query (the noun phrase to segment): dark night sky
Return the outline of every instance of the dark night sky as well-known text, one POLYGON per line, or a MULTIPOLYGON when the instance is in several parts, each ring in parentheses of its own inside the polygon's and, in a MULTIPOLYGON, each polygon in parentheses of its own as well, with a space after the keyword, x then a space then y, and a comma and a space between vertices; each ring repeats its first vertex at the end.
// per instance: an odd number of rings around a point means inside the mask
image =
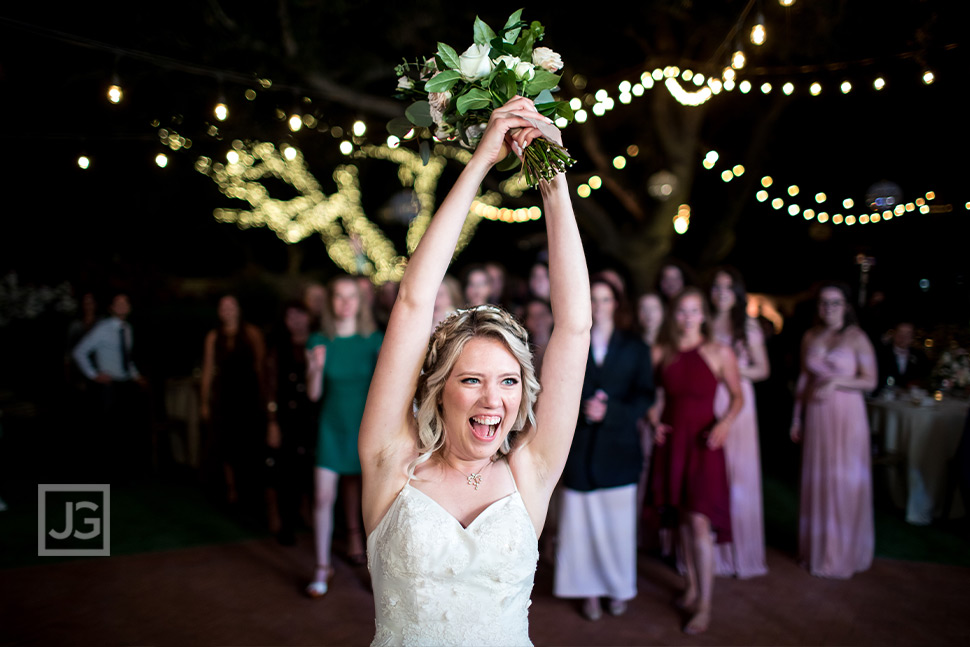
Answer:
MULTIPOLYGON (((836 33, 838 51, 809 51, 785 63, 815 65, 837 60, 858 61, 872 55, 891 83, 880 95, 865 87, 873 75, 865 66, 818 73, 827 85, 823 98, 789 97, 757 158, 748 158, 750 139, 776 99, 736 93, 710 102, 700 145, 717 149, 724 161, 745 163, 751 178, 770 172, 780 184, 799 183, 806 197, 820 190, 859 201, 873 182, 887 178, 901 185, 906 201, 931 188, 954 211, 853 228, 812 225, 763 205, 738 181, 725 185, 712 173, 698 169, 691 202, 693 216, 689 232, 675 241, 674 255, 694 263, 707 242, 705 230, 738 200, 744 200, 734 247, 724 260, 741 268, 752 290, 793 295, 821 278, 854 278, 857 252, 877 258, 873 280, 898 298, 930 308, 937 316, 967 323, 966 245, 970 232, 966 173, 967 129, 960 89, 966 72, 964 49, 939 50, 940 43, 952 41, 942 23, 955 18, 952 10, 934 23, 933 64, 940 80, 929 88, 919 84, 916 61, 889 56, 912 48, 911 16, 924 19, 929 7, 946 3, 907 2, 895 16, 885 3, 859 3, 836 33), (833 79, 851 77, 859 89, 848 97, 837 96, 833 79), (931 279, 931 295, 919 292, 918 279, 931 279)), ((15 24, 0 22, 0 140, 4 145, 2 168, 6 198, 0 228, 0 270, 16 269, 27 279, 51 283, 118 276, 151 282, 161 277, 234 277, 249 264, 278 274, 286 270, 286 247, 269 230, 241 230, 213 221, 212 208, 229 204, 210 181, 191 168, 196 157, 226 146, 199 136, 192 151, 172 154, 169 168, 157 169, 151 161, 160 148, 149 120, 183 116, 176 128, 200 133, 216 80, 141 62, 118 59, 131 95, 118 107, 102 99, 115 59, 110 52, 69 43, 15 24), (88 172, 79 171, 74 159, 84 151, 96 160, 88 172)), ((204 27, 187 22, 185 38, 170 42, 144 26, 152 21, 178 21, 177 7, 159 8, 155 17, 73 10, 64 13, 5 7, 0 16, 121 46, 236 70, 256 69, 259 59, 223 61, 198 47, 204 27)), ((541 226, 485 223, 458 263, 498 256, 514 269, 523 267, 532 254, 530 247, 510 248, 508 241, 541 233, 541 226)), ((623 152, 626 134, 645 118, 646 100, 616 108, 601 128, 607 153, 623 152)), ((585 43, 572 60, 580 59, 593 85, 602 69, 604 84, 616 82, 606 71, 634 68, 636 63, 610 65, 636 47, 619 39, 599 56, 585 43)), ((250 120, 251 131, 279 128, 265 110, 241 100, 242 85, 225 84, 238 120, 250 120)), ((574 42, 564 43, 567 25, 583 22, 573 15, 538 16, 526 16, 543 20, 569 65, 574 42)), ((333 270, 318 239, 302 242, 305 272, 325 274, 333 270)), ((798 20, 806 15, 793 12, 785 29, 791 39, 811 40, 798 20)), ((614 28, 617 18, 600 15, 586 26, 590 30, 614 28)), ((388 77, 365 87, 373 94, 389 97, 388 77)), ((464 19, 446 35, 457 46, 466 31, 464 19)), ((590 246, 591 265, 616 262, 590 246)), ((617 206, 601 191, 600 207, 615 214, 617 206)), ((379 33, 363 31, 350 38, 380 40, 379 33)), ((375 212, 386 195, 366 197, 375 212)), ((388 66, 410 51, 389 53, 388 66)), ((381 119, 371 118, 371 132, 379 134, 381 119)), ((322 181, 330 174, 324 167, 312 169, 322 181)), ((745 3, 724 2, 736 14, 745 3)), ((496 12, 492 22, 499 23, 508 12, 496 12)), ((303 141, 307 151, 321 141, 303 141)), ((376 2, 356 9, 358 17, 376 2)), ((423 46, 430 51, 436 33, 423 46)), ((793 79, 803 87, 805 75, 793 79)))

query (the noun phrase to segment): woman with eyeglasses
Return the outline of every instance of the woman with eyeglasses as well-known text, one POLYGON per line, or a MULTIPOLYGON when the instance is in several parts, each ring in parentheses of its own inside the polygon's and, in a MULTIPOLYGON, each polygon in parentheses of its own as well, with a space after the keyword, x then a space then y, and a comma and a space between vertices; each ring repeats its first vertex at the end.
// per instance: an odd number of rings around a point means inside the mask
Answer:
POLYGON ((874 535, 870 451, 870 435, 864 395, 875 388, 877 381, 875 353, 869 339, 858 325, 850 303, 848 287, 840 283, 824 283, 819 290, 817 324, 805 333, 802 343, 801 370, 796 386, 791 439, 802 444, 802 459, 799 528, 799 560, 816 576, 844 579, 871 567, 874 551, 874 535))

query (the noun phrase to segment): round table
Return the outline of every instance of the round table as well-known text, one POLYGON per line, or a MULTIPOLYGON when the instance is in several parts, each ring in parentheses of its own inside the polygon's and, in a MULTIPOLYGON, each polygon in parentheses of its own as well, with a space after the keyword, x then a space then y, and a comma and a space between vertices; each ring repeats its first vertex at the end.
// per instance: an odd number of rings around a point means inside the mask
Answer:
POLYGON ((897 505, 905 508, 907 522, 927 526, 933 519, 950 513, 942 509, 946 496, 948 462, 955 455, 961 439, 970 406, 967 401, 945 398, 940 402, 924 400, 918 404, 906 399, 897 400, 869 399, 867 404, 870 426, 875 442, 881 446, 882 451, 900 455, 906 476, 890 473, 890 490, 897 505))

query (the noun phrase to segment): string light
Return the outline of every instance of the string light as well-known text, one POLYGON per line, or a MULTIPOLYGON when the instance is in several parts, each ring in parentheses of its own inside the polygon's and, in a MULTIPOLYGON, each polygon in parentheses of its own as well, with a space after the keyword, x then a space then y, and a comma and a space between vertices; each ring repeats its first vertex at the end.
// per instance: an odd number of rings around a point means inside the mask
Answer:
POLYGON ((229 112, 226 104, 220 101, 214 108, 214 115, 218 121, 225 121, 228 117, 229 112))
POLYGON ((763 14, 760 11, 757 16, 755 24, 752 29, 750 35, 750 39, 751 43, 757 46, 765 44, 767 32, 766 34, 765 22, 763 14))
POLYGON ((85 155, 80 155, 77 160, 77 165, 83 170, 87 170, 90 165, 90 159, 85 155))
POLYGON ((674 231, 678 234, 684 234, 688 231, 691 211, 689 205, 685 204, 681 204, 678 208, 678 211, 673 220, 674 231))
POLYGON ((742 49, 739 46, 732 55, 731 60, 731 67, 736 70, 742 69, 745 65, 746 61, 745 55, 742 49))
POLYGON ((115 83, 115 84, 110 85, 107 91, 107 97, 109 101, 113 104, 117 104, 121 102, 123 98, 123 90, 119 84, 115 83))
MULTIPOLYGON (((338 190, 327 197, 306 165, 302 153, 294 146, 284 145, 278 149, 269 142, 245 143, 236 139, 227 155, 227 164, 218 163, 207 157, 197 158, 195 170, 211 178, 225 196, 249 203, 250 209, 217 208, 213 215, 220 222, 233 223, 241 228, 268 227, 285 243, 293 244, 315 233, 321 236, 334 263, 348 273, 363 274, 375 282, 401 279, 405 261, 379 228, 364 213, 357 167, 353 163, 337 166, 332 176, 338 190), (270 177, 290 186, 299 195, 288 200, 274 199, 261 181, 270 177)), ((449 159, 465 164, 471 160, 471 152, 453 146, 437 145, 426 165, 418 152, 399 147, 365 145, 352 151, 351 158, 390 161, 398 166, 398 178, 402 186, 413 190, 418 210, 407 230, 407 248, 412 253, 429 224, 434 211, 437 183, 449 159)), ((502 193, 487 191, 474 200, 459 236, 456 254, 466 247, 482 218, 507 222, 524 222, 541 217, 541 210, 535 205, 518 209, 500 209, 502 193)), ((525 187, 520 173, 502 183, 503 192, 521 195, 525 187)))
MULTIPOLYGON (((780 196, 772 198, 768 190, 776 183, 770 175, 764 175, 759 182, 764 188, 756 192, 755 197, 758 202, 763 203, 770 201, 771 207, 777 211, 786 210, 791 217, 801 213, 806 221, 813 220, 823 224, 830 222, 834 225, 865 225, 891 221, 917 211, 921 214, 928 214, 934 211, 947 213, 953 210, 952 205, 942 205, 931 209, 929 202, 937 198, 935 191, 929 190, 920 197, 908 203, 900 203, 889 209, 876 210, 874 213, 846 214, 837 213, 832 215, 825 211, 817 213, 811 208, 804 208, 795 200, 802 191, 797 184, 789 185, 785 190, 791 200, 790 203, 780 196)), ((707 170, 712 170, 717 160, 716 152, 710 150, 705 157, 702 165, 707 170)), ((822 204, 828 201, 828 195, 823 191, 817 191, 813 197, 816 204, 822 204)), ((737 164, 732 171, 722 171, 721 178, 726 181, 725 176, 740 175, 737 170, 744 168, 737 164)), ((842 207, 847 210, 854 208, 856 204, 852 198, 846 198, 841 201, 842 207)), ((966 202, 965 207, 970 211, 970 202, 966 202)))

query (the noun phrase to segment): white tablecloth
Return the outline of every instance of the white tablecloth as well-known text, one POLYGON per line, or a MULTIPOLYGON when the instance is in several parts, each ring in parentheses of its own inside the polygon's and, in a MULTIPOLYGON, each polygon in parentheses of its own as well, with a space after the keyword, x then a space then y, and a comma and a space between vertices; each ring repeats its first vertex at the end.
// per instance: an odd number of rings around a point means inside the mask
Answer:
POLYGON ((959 444, 970 404, 964 401, 948 399, 928 405, 915 405, 906 400, 890 401, 871 399, 867 403, 871 429, 875 439, 880 443, 885 451, 902 455, 905 468, 905 479, 891 479, 890 488, 895 502, 906 510, 906 519, 910 524, 929 525, 932 520, 950 512, 942 509, 946 493, 947 463, 955 454, 959 444))

